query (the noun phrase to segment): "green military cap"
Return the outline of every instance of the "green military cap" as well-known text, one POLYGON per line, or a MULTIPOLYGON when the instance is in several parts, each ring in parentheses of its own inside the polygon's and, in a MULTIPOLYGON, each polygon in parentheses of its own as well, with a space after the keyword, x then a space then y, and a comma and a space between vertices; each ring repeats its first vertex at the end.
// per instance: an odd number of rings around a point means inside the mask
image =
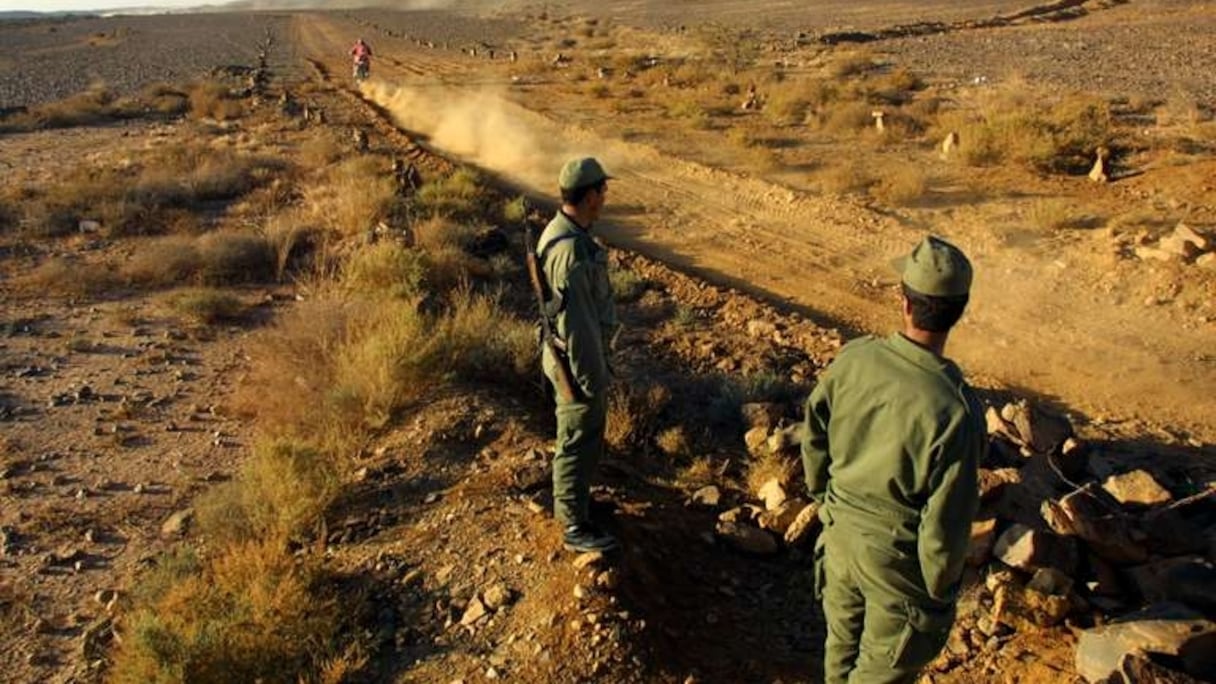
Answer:
POLYGON ((972 265, 966 256, 954 245, 938 237, 928 236, 915 247, 910 254, 891 261, 891 265, 901 276, 903 283, 913 290, 923 295, 945 297, 955 297, 968 295, 973 276, 972 265))
POLYGON ((568 161, 563 167, 559 176, 559 187, 564 190, 569 190, 596 185, 603 181, 611 178, 595 158, 587 157, 568 161))

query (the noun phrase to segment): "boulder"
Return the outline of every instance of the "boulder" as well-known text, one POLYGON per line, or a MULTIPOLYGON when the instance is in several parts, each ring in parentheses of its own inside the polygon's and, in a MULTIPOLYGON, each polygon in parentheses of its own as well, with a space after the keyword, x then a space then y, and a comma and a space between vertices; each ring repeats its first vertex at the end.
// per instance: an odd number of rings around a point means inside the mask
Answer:
POLYGON ((1195 612, 1176 604, 1159 604, 1115 622, 1081 632, 1075 659, 1077 673, 1089 682, 1101 682, 1116 674, 1126 654, 1138 652, 1168 656, 1180 663, 1186 673, 1199 678, 1210 678, 1216 675, 1216 624, 1195 612))
POLYGON ((1068 537, 1078 537, 1087 543, 1094 552, 1107 561, 1117 564, 1141 563, 1147 558, 1148 553, 1145 547, 1143 533, 1136 528, 1133 520, 1124 515, 1110 510, 1099 503, 1100 492, 1091 484, 1056 501, 1048 499, 1042 503, 1041 515, 1053 532, 1068 537))
POLYGON ((486 617, 489 613, 484 603, 479 598, 474 597, 469 603, 461 618, 460 623, 462 626, 469 627, 486 617))
POLYGON ((774 511, 787 501, 788 497, 780 478, 771 478, 765 482, 759 489, 757 493, 758 498, 763 502, 765 511, 774 511))
POLYGON ((1066 439, 1073 436, 1072 426, 1065 417, 1048 411, 1023 399, 1006 405, 1002 408, 1000 417, 1014 428, 1017 438, 1013 441, 1029 448, 1036 453, 1051 453, 1064 443, 1066 439))
POLYGON ((1202 611, 1209 616, 1216 615, 1216 566, 1200 557, 1194 556, 1161 560, 1129 569, 1126 573, 1147 602, 1177 602, 1202 611))
POLYGON ((980 502, 989 502, 998 498, 1008 486, 1020 484, 1022 480, 1020 471, 1015 468, 1002 468, 994 470, 980 468, 979 473, 980 502))
POLYGON ((1133 471, 1111 476, 1102 483, 1102 488, 1123 505, 1128 506, 1150 507, 1171 502, 1173 498, 1169 491, 1162 486, 1151 474, 1144 470, 1138 469, 1133 471))
POLYGON ((996 539, 996 529, 997 521, 994 517, 990 519, 972 522, 971 532, 966 562, 973 567, 981 567, 990 560, 996 539))
POLYGON ((994 551, 995 556, 1005 564, 1018 569, 1031 572, 1043 568, 1052 568, 1068 574, 1075 572, 1078 560, 1078 551, 1075 543, 1072 539, 1033 529, 1023 524, 1014 524, 998 538, 994 551))
POLYGON ((794 520, 785 532, 784 539, 787 545, 795 547, 804 543, 819 526, 820 522, 818 515, 820 504, 816 502, 811 502, 802 508, 794 520))
POLYGON ((745 553, 757 555, 771 555, 777 553, 780 548, 776 538, 770 533, 764 530, 744 524, 729 522, 718 522, 716 532, 719 538, 732 548, 745 553))
POLYGON ((759 519, 760 527, 782 537, 797 518, 799 514, 807 505, 806 500, 794 498, 786 501, 776 508, 762 513, 759 519))
POLYGON ((768 429, 764 427, 753 427, 746 432, 744 436, 744 441, 749 453, 759 453, 766 445, 768 437, 768 429))

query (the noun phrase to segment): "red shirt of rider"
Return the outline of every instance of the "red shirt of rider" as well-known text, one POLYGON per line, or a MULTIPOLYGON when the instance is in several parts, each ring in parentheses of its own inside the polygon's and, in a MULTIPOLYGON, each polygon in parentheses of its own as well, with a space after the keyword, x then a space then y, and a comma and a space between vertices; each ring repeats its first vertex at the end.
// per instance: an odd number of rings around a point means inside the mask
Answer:
POLYGON ((349 52, 353 55, 355 63, 361 63, 369 60, 372 55, 372 51, 369 45, 362 40, 358 40, 349 52))

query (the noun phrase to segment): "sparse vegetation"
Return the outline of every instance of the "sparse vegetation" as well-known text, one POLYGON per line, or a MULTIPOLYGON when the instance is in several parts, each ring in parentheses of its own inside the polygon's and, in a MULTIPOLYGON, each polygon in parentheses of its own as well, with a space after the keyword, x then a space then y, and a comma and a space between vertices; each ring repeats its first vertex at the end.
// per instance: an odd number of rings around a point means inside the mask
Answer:
POLYGON ((475 216, 480 209, 476 201, 482 193, 481 182, 475 172, 467 169, 460 169, 449 176, 425 183, 415 195, 414 203, 418 212, 424 216, 437 216, 460 220, 469 219, 475 216))
POLYGON ((238 320, 244 313, 246 308, 243 302, 233 294, 219 290, 203 288, 179 292, 169 299, 172 308, 181 315, 197 323, 208 325, 238 320))
POLYGON ((915 204, 923 198, 928 190, 929 182, 929 177, 921 167, 911 164, 898 164, 888 170, 884 178, 880 181, 875 189, 875 193, 880 200, 895 206, 910 206, 915 204))
POLYGON ((647 282, 633 271, 621 268, 610 271, 610 280, 616 302, 630 302, 635 301, 640 297, 647 287, 647 282))

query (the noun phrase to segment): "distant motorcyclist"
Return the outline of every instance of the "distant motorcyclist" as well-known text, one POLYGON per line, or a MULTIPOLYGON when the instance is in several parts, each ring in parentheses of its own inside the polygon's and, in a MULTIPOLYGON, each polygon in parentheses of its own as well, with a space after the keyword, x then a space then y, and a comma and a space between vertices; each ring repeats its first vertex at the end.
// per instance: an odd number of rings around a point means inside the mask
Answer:
POLYGON ((362 80, 367 78, 370 72, 370 66, 372 54, 372 48, 360 37, 354 44, 350 51, 354 61, 354 76, 356 80, 362 80))

